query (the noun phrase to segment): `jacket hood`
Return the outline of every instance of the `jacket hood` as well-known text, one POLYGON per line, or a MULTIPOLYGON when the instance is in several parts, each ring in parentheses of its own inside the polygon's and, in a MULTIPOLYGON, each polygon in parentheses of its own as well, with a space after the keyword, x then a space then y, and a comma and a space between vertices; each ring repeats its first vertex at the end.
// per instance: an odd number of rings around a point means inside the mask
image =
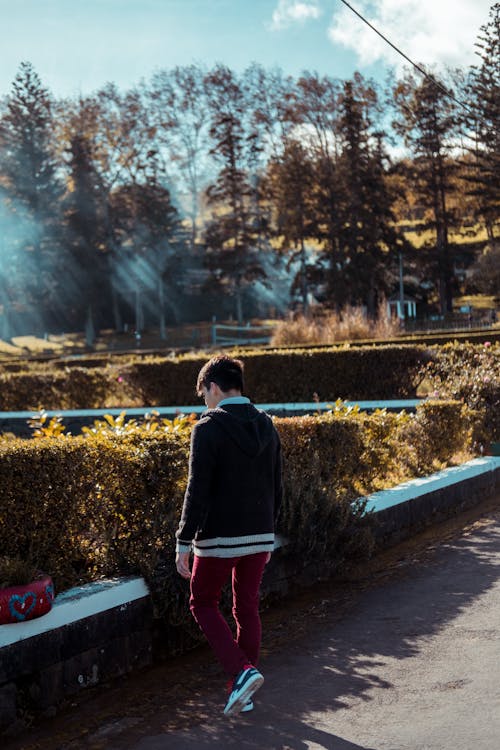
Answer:
POLYGON ((273 436, 273 425, 271 419, 266 413, 255 408, 254 404, 228 404, 207 411, 204 416, 214 420, 223 428, 242 451, 251 457, 257 457, 269 444, 273 436))

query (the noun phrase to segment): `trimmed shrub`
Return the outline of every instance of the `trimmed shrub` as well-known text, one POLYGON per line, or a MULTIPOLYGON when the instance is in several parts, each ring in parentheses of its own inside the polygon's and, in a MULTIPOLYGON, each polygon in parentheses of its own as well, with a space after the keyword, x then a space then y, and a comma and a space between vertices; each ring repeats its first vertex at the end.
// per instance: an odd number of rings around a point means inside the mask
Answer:
POLYGON ((422 372, 429 385, 429 389, 439 398, 448 398, 461 400, 477 413, 478 417, 477 423, 476 442, 484 444, 493 441, 500 440, 500 344, 487 342, 480 346, 468 344, 452 344, 434 349, 432 358, 422 372))
MULTIPOLYGON (((247 390, 256 402, 312 401, 315 393, 323 400, 350 399, 399 398, 414 396, 419 382, 419 372, 430 355, 423 347, 379 347, 262 351, 245 350, 234 352, 244 360, 247 390)), ((194 386, 197 374, 209 355, 197 354, 171 358, 152 358, 126 362, 118 361, 105 368, 66 367, 63 371, 45 366, 28 372, 0 374, 0 410, 37 410, 42 406, 47 409, 92 408, 123 406, 191 405, 197 399, 194 386)))
POLYGON ((291 540, 285 554, 299 554, 305 559, 322 558, 326 563, 334 562, 337 569, 370 553, 372 544, 370 536, 371 518, 365 514, 363 496, 384 487, 393 486, 407 479, 428 474, 463 458, 470 448, 476 415, 460 402, 423 402, 414 415, 403 412, 398 414, 380 410, 372 414, 339 406, 326 415, 275 420, 281 436, 286 459, 284 507, 281 520, 283 533, 291 540))
POLYGON ((408 421, 401 423, 394 437, 405 449, 396 450, 395 457, 399 464, 400 470, 404 475, 419 476, 436 471, 452 462, 461 462, 464 454, 471 451, 478 424, 478 414, 461 402, 453 401, 430 401, 422 403, 408 421))
POLYGON ((306 417, 276 420, 276 426, 281 436, 285 466, 284 479, 284 496, 280 527, 281 531, 289 541, 284 554, 301 557, 304 565, 322 559, 328 569, 334 564, 337 570, 347 565, 355 559, 360 560, 370 555, 373 545, 370 516, 364 514, 365 503, 357 502, 363 471, 364 432, 362 424, 356 420, 329 415, 318 417, 306 417))
POLYGON ((10 557, 2 556, 0 559, 0 590, 16 586, 21 586, 29 583, 35 579, 37 575, 37 571, 32 564, 17 557, 10 557))
MULTIPOLYGON (((103 429, 86 437, 45 437, 28 441, 17 440, 0 441, 0 548, 4 557, 24 559, 53 577, 57 591, 95 578, 140 572, 150 582, 155 581, 159 564, 163 565, 162 585, 155 588, 156 609, 175 624, 189 617, 185 601, 186 588, 176 573, 174 563, 175 531, 178 524, 186 482, 190 434, 184 421, 181 431, 160 432, 137 428, 121 434, 103 429)), ((468 414, 464 404, 438 403, 418 410, 416 415, 368 414, 338 406, 327 415, 275 420, 283 443, 285 492, 279 530, 291 541, 282 554, 298 556, 305 566, 324 559, 325 570, 340 570, 370 554, 373 543, 371 531, 372 516, 364 513, 364 494, 440 467, 453 459, 453 455, 467 447, 468 431, 460 426, 468 414)))
MULTIPOLYGON (((460 399, 482 414, 482 441, 497 439, 500 433, 500 345, 485 345, 459 344, 429 349, 413 346, 363 347, 265 351, 237 351, 245 363, 247 391, 257 403, 312 401, 316 397, 324 401, 340 399, 353 400, 415 397, 418 385, 425 380, 430 390, 443 398, 460 399)), ((41 406, 48 409, 173 405, 184 406, 197 402, 194 387, 197 373, 209 355, 199 354, 165 358, 144 358, 137 361, 118 361, 103 368, 67 367, 64 371, 51 369, 46 365, 38 371, 15 373, 0 374, 0 410, 38 410, 41 406)))
POLYGON ((0 408, 5 411, 23 410, 36 410, 42 406, 47 409, 96 408, 104 403, 109 386, 99 371, 76 368, 72 368, 70 372, 44 371, 0 375, 0 408))
POLYGON ((35 566, 51 574, 58 590, 105 575, 126 574, 139 570, 147 576, 155 564, 160 547, 172 548, 175 525, 181 506, 186 477, 188 445, 186 437, 174 434, 167 437, 143 436, 76 438, 64 438, 27 441, 13 440, 0 445, 0 471, 2 490, 0 505, 0 547, 3 555, 32 561, 35 566))
POLYGON ((144 406, 191 405, 199 400, 195 391, 195 386, 198 373, 208 356, 192 356, 179 358, 153 359, 127 364, 122 367, 120 373, 124 380, 132 391, 137 394, 140 401, 144 406))
MULTIPOLYGON (((415 396, 421 368, 428 357, 426 350, 418 347, 395 347, 254 351, 243 350, 232 352, 244 361, 246 390, 258 403, 312 401, 315 393, 324 401, 341 399, 398 398, 415 396)), ((140 396, 144 405, 190 405, 195 397, 194 384, 200 368, 207 359, 206 355, 134 363, 122 368, 122 376, 140 396)))

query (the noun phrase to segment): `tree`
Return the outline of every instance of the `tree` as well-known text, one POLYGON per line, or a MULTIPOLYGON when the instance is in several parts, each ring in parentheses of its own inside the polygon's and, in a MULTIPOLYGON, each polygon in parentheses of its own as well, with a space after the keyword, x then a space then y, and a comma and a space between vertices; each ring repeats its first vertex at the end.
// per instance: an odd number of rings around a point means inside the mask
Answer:
POLYGON ((322 158, 328 158, 334 162, 339 154, 338 130, 340 82, 327 77, 319 78, 317 74, 304 73, 298 80, 290 98, 289 116, 295 126, 294 133, 300 133, 304 142, 322 158))
POLYGON ((500 214, 500 2, 491 6, 488 22, 481 29, 476 45, 480 64, 471 68, 469 79, 465 88, 467 108, 462 114, 463 121, 474 144, 472 149, 473 161, 466 175, 470 195, 475 198, 477 205, 477 214, 483 221, 489 240, 495 240, 500 214))
POLYGON ((73 325, 81 331, 89 318, 95 328, 114 326, 121 329, 121 320, 117 290, 112 278, 113 258, 119 249, 110 204, 110 196, 114 186, 127 178, 129 174, 124 167, 130 159, 129 152, 122 150, 121 141, 122 117, 117 105, 118 92, 112 86, 94 96, 63 104, 58 126, 58 139, 63 148, 66 170, 66 191, 64 202, 68 255, 65 270, 67 280, 66 288, 72 300, 71 315, 73 325), (109 106, 110 97, 113 101, 113 106, 109 106))
POLYGON ((328 77, 319 78, 316 74, 304 73, 298 80, 290 96, 289 116, 293 126, 292 135, 301 140, 308 152, 314 169, 311 200, 314 213, 310 227, 311 237, 315 239, 321 248, 315 268, 308 271, 312 281, 326 288, 326 300, 340 306, 343 302, 343 264, 339 245, 340 215, 339 209, 342 192, 337 170, 339 153, 338 131, 340 83, 328 77), (326 275, 322 272, 326 266, 326 275))
MULTIPOLYGON (((60 139, 67 144, 66 155, 67 169, 66 220, 69 231, 73 265, 80 270, 77 274, 81 299, 78 318, 86 317, 90 306, 98 326, 114 324, 117 331, 122 328, 123 303, 133 309, 131 299, 136 292, 130 289, 130 271, 134 253, 139 258, 144 252, 144 242, 150 242, 151 256, 155 255, 157 235, 161 235, 171 220, 172 207, 169 192, 163 183, 165 179, 164 165, 154 141, 149 117, 142 92, 133 90, 122 95, 114 86, 108 85, 94 96, 81 100, 66 112, 66 117, 62 119, 60 139), (160 204, 166 215, 161 215, 160 204)), ((158 282, 154 286, 164 297, 164 288, 158 289, 158 282)), ((162 303, 156 310, 165 308, 162 303)), ((142 257, 138 264, 145 263, 142 257)))
POLYGON ((479 291, 484 294, 500 297, 500 241, 496 241, 487 245, 482 253, 477 259, 470 269, 470 275, 472 284, 479 291))
POLYGON ((440 308, 442 314, 452 311, 453 281, 452 253, 449 238, 449 229, 453 222, 453 217, 447 205, 447 200, 451 187, 451 177, 456 168, 456 162, 448 157, 457 137, 457 119, 453 100, 433 80, 426 77, 418 83, 411 73, 407 73, 405 77, 396 84, 393 93, 399 117, 393 123, 397 133, 403 137, 405 144, 413 153, 415 188, 423 205, 430 209, 432 219, 428 222, 428 228, 434 230, 437 273, 440 308))
POLYGON ((197 243, 199 213, 203 179, 207 169, 209 114, 204 70, 197 66, 191 65, 186 67, 177 67, 170 71, 163 70, 155 73, 145 92, 152 125, 151 134, 158 146, 159 152, 164 154, 165 169, 173 179, 177 178, 180 182, 179 193, 187 192, 190 202, 184 207, 191 225, 191 249, 197 243))
POLYGON ((289 257, 289 266, 298 261, 301 267, 293 285, 299 289, 304 313, 307 314, 309 305, 308 296, 309 287, 308 283, 311 269, 308 263, 305 243, 314 233, 314 211, 312 203, 315 173, 314 167, 310 155, 301 143, 290 139, 281 157, 273 160, 269 163, 267 181, 275 210, 275 232, 281 240, 281 247, 289 257))
POLYGON ((355 74, 354 79, 345 81, 339 100, 339 112, 338 127, 341 152, 337 162, 337 171, 342 189, 342 193, 338 201, 340 218, 339 235, 339 248, 342 260, 342 282, 350 294, 349 302, 365 304, 370 316, 375 317, 380 297, 387 292, 388 265, 396 266, 401 241, 394 228, 395 219, 392 207, 395 197, 390 191, 386 175, 387 156, 384 147, 384 133, 376 129, 378 110, 378 96, 373 84, 364 81, 360 74, 355 74))
POLYGON ((176 322, 179 316, 176 301, 176 283, 177 261, 176 232, 178 225, 177 212, 171 201, 169 190, 151 178, 144 183, 130 183, 119 187, 109 196, 115 231, 120 248, 119 256, 116 260, 116 269, 121 289, 126 290, 136 298, 136 329, 141 332, 143 325, 142 301, 145 295, 151 318, 158 318, 161 337, 165 338, 166 315, 165 309, 168 304, 176 322))
POLYGON ((54 319, 51 311, 57 308, 58 287, 56 273, 58 263, 60 214, 59 209, 62 189, 57 172, 57 164, 54 156, 53 125, 53 104, 48 90, 44 88, 32 65, 28 62, 23 62, 15 78, 0 121, 0 172, 5 193, 5 204, 10 214, 10 233, 13 244, 11 257, 15 259, 15 267, 9 269, 9 274, 17 276, 19 291, 24 303, 30 303, 32 323, 36 329, 43 330, 54 319))
POLYGON ((393 228, 394 218, 391 208, 393 197, 387 185, 385 173, 386 157, 383 146, 383 133, 376 128, 379 108, 377 94, 372 84, 365 82, 358 73, 352 81, 342 82, 305 73, 299 80, 292 101, 292 117, 295 122, 295 137, 299 134, 310 152, 315 171, 312 187, 312 201, 314 208, 314 219, 309 222, 309 230, 321 246, 320 260, 325 268, 326 300, 338 308, 350 303, 363 303, 371 314, 375 314, 378 293, 386 291, 386 263, 388 254, 396 249, 399 241, 393 228))
POLYGON ((92 106, 80 100, 66 132, 68 138, 66 152, 68 171, 66 193, 64 199, 65 229, 67 249, 63 271, 65 278, 64 288, 67 299, 68 318, 72 327, 82 331, 89 316, 93 323, 95 318, 102 326, 106 321, 107 295, 105 291, 109 277, 107 266, 106 234, 107 196, 102 193, 102 182, 97 170, 92 129, 92 106))
POLYGON ((259 257, 259 219, 255 212, 255 202, 248 168, 255 158, 255 145, 254 134, 245 130, 245 117, 248 111, 244 90, 230 69, 219 65, 207 75, 206 80, 211 114, 210 125, 210 135, 213 145, 210 153, 220 167, 215 181, 206 190, 208 203, 212 208, 212 217, 206 228, 205 237, 207 248, 207 263, 217 284, 227 288, 236 301, 236 315, 239 322, 243 321, 243 292, 245 287, 253 281, 265 278, 265 272, 259 257))
POLYGON ((294 87, 293 82, 290 76, 284 76, 282 71, 278 68, 267 70, 254 62, 244 73, 244 80, 250 111, 250 126, 253 133, 258 134, 262 154, 265 159, 279 159, 287 143, 294 125, 291 106, 294 87))

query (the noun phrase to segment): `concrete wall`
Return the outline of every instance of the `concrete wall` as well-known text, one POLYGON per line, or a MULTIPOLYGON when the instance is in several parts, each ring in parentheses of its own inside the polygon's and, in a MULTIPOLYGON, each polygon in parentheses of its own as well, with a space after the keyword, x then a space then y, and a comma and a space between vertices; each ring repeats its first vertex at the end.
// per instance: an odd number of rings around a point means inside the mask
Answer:
POLYGON ((388 547, 406 539, 429 525, 440 521, 457 514, 500 492, 500 457, 485 457, 476 459, 460 466, 450 468, 429 476, 407 482, 393 489, 381 491, 368 497, 367 510, 373 511, 376 517, 375 534, 377 543, 380 548, 388 547))
POLYGON ((25 712, 46 713, 50 715, 64 698, 84 688, 148 665, 152 663, 152 638, 153 624, 151 600, 142 579, 131 579, 123 582, 109 581, 105 585, 93 584, 66 592, 58 597, 52 611, 40 618, 26 622, 0 626, 0 728, 14 730, 23 720, 19 718, 25 712))

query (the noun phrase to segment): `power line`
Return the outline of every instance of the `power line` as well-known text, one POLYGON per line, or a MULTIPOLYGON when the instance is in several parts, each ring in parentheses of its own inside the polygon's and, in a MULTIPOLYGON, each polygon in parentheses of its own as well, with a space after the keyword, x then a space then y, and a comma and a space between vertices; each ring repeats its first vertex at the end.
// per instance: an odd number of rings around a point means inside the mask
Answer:
POLYGON ((367 25, 371 29, 401 56, 423 75, 426 78, 460 106, 467 110, 469 114, 473 112, 470 107, 455 97, 453 93, 444 86, 431 75, 425 71, 426 70, 416 63, 398 47, 394 44, 362 15, 345 0, 339 0, 345 5, 367 25))

